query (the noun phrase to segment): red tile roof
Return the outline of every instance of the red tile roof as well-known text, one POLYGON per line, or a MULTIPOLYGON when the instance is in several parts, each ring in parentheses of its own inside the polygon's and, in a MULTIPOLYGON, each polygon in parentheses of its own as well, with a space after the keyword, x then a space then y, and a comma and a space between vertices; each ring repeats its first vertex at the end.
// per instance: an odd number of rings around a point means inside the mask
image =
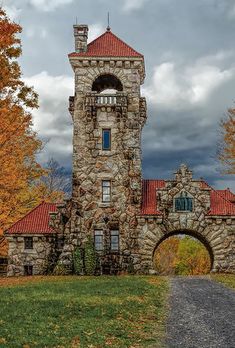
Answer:
POLYGON ((217 192, 227 200, 233 203, 235 203, 235 194, 232 192, 231 192, 229 188, 225 190, 217 190, 217 192))
POLYGON ((11 226, 6 232, 8 234, 33 234, 50 233, 54 233, 53 229, 49 226, 49 212, 56 212, 57 210, 56 204, 42 202, 41 204, 40 204, 21 219, 11 226))
POLYGON ((224 195, 220 193, 220 190, 217 191, 212 189, 211 194, 211 205, 210 210, 208 213, 208 215, 221 215, 219 216, 228 215, 234 215, 235 217, 235 204, 231 203, 230 201, 226 199, 224 195))
POLYGON ((158 188, 162 188, 166 185, 164 180, 142 180, 142 198, 141 215, 161 215, 161 214, 157 209, 157 196, 156 192, 158 188))
MULTIPOLYGON (((207 182, 201 181, 201 189, 209 189, 210 191, 211 204, 210 209, 207 215, 216 216, 226 216, 228 215, 235 216, 235 204, 230 201, 230 198, 234 199, 235 195, 231 191, 227 190, 215 190, 206 183, 207 182)), ((141 215, 161 215, 161 212, 157 208, 157 189, 162 188, 166 185, 164 180, 142 180, 142 198, 141 215)))
POLYGON ((78 56, 87 57, 139 57, 143 58, 143 55, 139 53, 132 48, 119 38, 110 31, 107 31, 87 45, 87 51, 78 53, 74 52, 69 54, 69 57, 74 57, 78 56))

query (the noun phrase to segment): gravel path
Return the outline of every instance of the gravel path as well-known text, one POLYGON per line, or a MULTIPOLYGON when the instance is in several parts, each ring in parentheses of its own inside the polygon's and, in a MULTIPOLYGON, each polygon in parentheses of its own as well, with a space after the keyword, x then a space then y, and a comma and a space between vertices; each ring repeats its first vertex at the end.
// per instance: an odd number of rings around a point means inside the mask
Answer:
POLYGON ((235 291, 227 288, 220 284, 213 281, 208 277, 176 277, 171 280, 170 314, 167 325, 167 347, 170 348, 235 348, 235 291))

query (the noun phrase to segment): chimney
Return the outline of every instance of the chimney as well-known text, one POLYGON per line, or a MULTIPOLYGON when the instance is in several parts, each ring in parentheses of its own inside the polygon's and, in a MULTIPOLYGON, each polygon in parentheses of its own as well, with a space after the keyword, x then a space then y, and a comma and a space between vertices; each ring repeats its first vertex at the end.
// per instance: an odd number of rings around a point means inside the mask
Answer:
POLYGON ((87 47, 88 31, 89 30, 87 25, 73 25, 74 30, 75 44, 75 51, 78 53, 87 51, 87 47))

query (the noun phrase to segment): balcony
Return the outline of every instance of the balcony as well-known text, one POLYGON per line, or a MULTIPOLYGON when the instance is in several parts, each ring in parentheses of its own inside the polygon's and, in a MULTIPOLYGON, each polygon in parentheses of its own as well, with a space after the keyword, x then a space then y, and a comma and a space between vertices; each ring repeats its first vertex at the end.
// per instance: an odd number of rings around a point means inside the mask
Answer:
POLYGON ((127 106, 127 96, 125 93, 121 93, 119 92, 115 94, 98 94, 93 92, 91 93, 86 95, 85 102, 86 105, 89 106, 95 106, 99 107, 106 106, 127 106))

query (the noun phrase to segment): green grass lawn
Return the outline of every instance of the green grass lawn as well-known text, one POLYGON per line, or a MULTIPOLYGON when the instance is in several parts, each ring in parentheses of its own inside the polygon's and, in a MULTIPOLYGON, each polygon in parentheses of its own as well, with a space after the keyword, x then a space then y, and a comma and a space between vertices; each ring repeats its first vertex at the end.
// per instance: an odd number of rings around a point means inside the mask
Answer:
POLYGON ((49 347, 65 348, 90 347, 118 347, 122 348, 153 347, 164 348, 164 323, 166 316, 168 287, 167 280, 163 278, 151 277, 124 276, 120 277, 37 277, 8 280, 0 280, 0 347, 18 348, 49 347))
POLYGON ((220 282, 229 287, 235 289, 235 275, 229 274, 214 274, 216 275, 212 275, 212 279, 216 281, 220 282))

